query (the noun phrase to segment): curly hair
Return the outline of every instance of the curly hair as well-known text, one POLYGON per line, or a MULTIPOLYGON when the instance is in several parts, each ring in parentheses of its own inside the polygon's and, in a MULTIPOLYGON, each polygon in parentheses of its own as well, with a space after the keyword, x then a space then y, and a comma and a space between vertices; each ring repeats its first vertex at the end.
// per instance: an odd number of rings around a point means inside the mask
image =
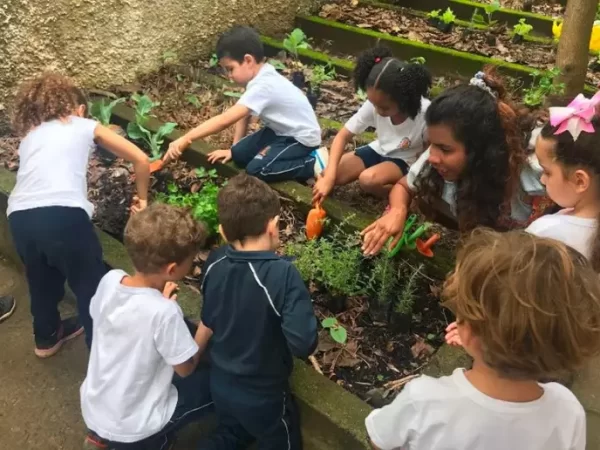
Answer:
MULTIPOLYGON (((592 133, 582 132, 576 141, 569 132, 564 132, 558 135, 554 134, 558 127, 553 127, 549 122, 542 128, 541 137, 554 142, 553 155, 555 159, 562 167, 564 174, 568 174, 570 171, 582 168, 588 171, 591 178, 600 181, 600 118, 594 116, 592 123, 595 131, 592 133)), ((597 230, 592 243, 591 263, 596 271, 600 273, 600 234, 597 230)), ((600 199, 600 192, 596 192, 596 196, 600 199)), ((600 224, 600 215, 596 219, 600 224)))
POLYGON ((421 110, 421 98, 427 96, 433 81, 428 70, 421 64, 404 62, 392 57, 391 51, 385 47, 375 47, 362 53, 358 58, 354 72, 355 88, 365 90, 371 87, 386 93, 398 106, 399 110, 414 119, 421 110))
MULTIPOLYGON (((502 215, 510 212, 510 200, 518 187, 520 171, 527 161, 527 154, 524 143, 525 136, 513 107, 507 96, 501 80, 491 68, 485 67, 484 81, 494 94, 474 85, 460 85, 448 89, 433 100, 426 113, 426 125, 445 125, 451 129, 455 140, 463 144, 466 151, 466 165, 463 176, 457 181, 456 200, 458 225, 460 232, 468 231, 479 225, 495 228, 501 228, 499 221, 502 215)), ((427 164, 417 180, 418 196, 425 204, 432 205, 441 196, 445 181, 434 168, 427 164)))
POLYGON ((87 99, 83 91, 78 87, 68 77, 55 73, 45 73, 40 76, 24 83, 19 87, 14 104, 12 124, 14 132, 18 135, 24 136, 33 128, 38 126, 44 122, 67 117, 72 114, 80 105, 87 105, 87 99))
POLYGON ((600 352, 600 287, 597 274, 585 258, 559 241, 539 238, 522 230, 500 233, 479 228, 473 232, 458 252, 456 270, 446 281, 442 294, 444 305, 455 314, 459 323, 467 323, 480 342, 483 362, 503 377, 513 379, 538 380, 543 377, 556 376, 576 369, 600 352))

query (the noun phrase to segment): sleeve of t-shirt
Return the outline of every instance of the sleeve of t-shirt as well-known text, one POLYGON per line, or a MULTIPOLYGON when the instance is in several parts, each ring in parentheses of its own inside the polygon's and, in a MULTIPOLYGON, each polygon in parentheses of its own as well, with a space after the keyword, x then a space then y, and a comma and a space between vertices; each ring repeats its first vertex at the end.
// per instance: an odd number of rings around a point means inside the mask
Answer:
POLYGON ((186 362, 197 353, 199 349, 189 330, 184 321, 182 312, 178 305, 174 303, 171 308, 166 308, 160 321, 154 337, 157 350, 169 365, 174 366, 186 362))
POLYGON ((306 358, 315 350, 317 343, 317 323, 310 294, 303 281, 298 271, 291 263, 287 271, 285 296, 281 316, 283 333, 294 356, 302 358, 306 358))
POLYGON ((409 443, 415 439, 417 433, 416 424, 420 419, 418 416, 418 411, 413 400, 411 385, 414 381, 407 384, 402 391, 391 404, 371 412, 365 421, 366 428, 370 439, 375 446, 382 450, 392 450, 407 447, 409 443))
POLYGON ((417 189, 415 182, 419 175, 423 169, 428 159, 429 155, 429 149, 428 149, 422 153, 415 163, 411 166, 407 175, 406 174, 407 180, 407 184, 412 191, 416 191, 417 189))
POLYGON ((357 112, 349 119, 345 125, 345 128, 353 134, 356 135, 364 132, 367 128, 371 127, 375 127, 375 121, 374 119, 375 109, 373 105, 370 101, 366 101, 357 112))
POLYGON ((95 143, 94 141, 96 128, 99 124, 97 121, 90 119, 79 117, 73 117, 72 120, 74 120, 79 132, 80 132, 82 137, 85 141, 85 145, 92 150, 95 143))
POLYGON ((271 100, 271 89, 268 85, 257 82, 248 87, 237 103, 250 109, 256 116, 260 116, 271 100))

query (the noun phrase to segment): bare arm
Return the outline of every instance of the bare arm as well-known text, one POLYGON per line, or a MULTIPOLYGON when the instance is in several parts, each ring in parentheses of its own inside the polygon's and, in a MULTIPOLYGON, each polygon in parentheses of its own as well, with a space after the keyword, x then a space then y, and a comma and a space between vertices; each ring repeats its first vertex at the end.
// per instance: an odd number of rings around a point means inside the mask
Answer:
POLYGON ((247 107, 237 104, 226 111, 225 112, 208 120, 190 131, 183 137, 190 141, 194 141, 217 133, 247 117, 250 115, 250 111, 247 107))
POLYGON ((323 201, 331 192, 335 184, 339 163, 344 153, 346 145, 355 135, 346 128, 344 126, 337 134, 331 146, 329 154, 329 160, 326 168, 322 176, 318 178, 313 188, 313 203, 323 201))
POLYGON ((148 156, 140 149, 128 140, 109 129, 101 125, 96 125, 94 136, 95 141, 110 151, 117 156, 133 164, 135 175, 137 194, 141 201, 147 202, 150 173, 150 165, 148 156))
POLYGON ((187 361, 181 364, 174 366, 174 369, 177 374, 182 377, 186 377, 193 373, 196 369, 200 360, 200 359, 206 348, 209 340, 212 335, 212 331, 201 322, 200 323, 194 339, 198 345, 199 349, 195 355, 187 361))
POLYGON ((233 145, 237 144, 238 142, 246 136, 251 117, 252 116, 248 115, 247 116, 238 121, 235 125, 235 129, 233 141, 233 145))

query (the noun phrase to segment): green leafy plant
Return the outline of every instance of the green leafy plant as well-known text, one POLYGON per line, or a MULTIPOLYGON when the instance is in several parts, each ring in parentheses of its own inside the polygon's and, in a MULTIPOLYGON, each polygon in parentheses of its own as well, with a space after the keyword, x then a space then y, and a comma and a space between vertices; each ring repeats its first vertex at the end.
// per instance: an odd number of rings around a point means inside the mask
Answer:
POLYGON ((321 324, 324 329, 328 329, 331 337, 336 342, 343 345, 347 342, 347 330, 338 322, 336 318, 331 317, 323 320, 321 324))
POLYGON ((88 104, 88 108, 92 117, 98 121, 101 125, 108 126, 110 123, 110 121, 114 107, 119 104, 125 102, 125 98, 119 98, 107 103, 107 99, 103 99, 91 102, 88 104))
POLYGON ((196 95, 192 94, 188 94, 186 97, 187 102, 197 108, 201 108, 202 106, 202 104, 196 95))
POLYGON ((203 167, 197 168, 195 173, 197 178, 204 179, 214 179, 218 177, 217 170, 213 168, 213 169, 208 170, 203 167))
POLYGON ((556 83, 555 80, 560 74, 560 68, 553 68, 546 72, 534 71, 532 74, 533 80, 531 86, 523 89, 523 102, 529 106, 537 106, 542 105, 548 95, 560 95, 564 93, 565 87, 565 83, 556 83))
POLYGON ((136 140, 143 142, 147 146, 151 153, 151 161, 158 160, 163 156, 161 150, 165 137, 172 133, 178 125, 171 122, 165 123, 159 128, 157 132, 152 132, 142 125, 135 122, 130 122, 127 127, 127 133, 130 138, 136 140))
POLYGON ((440 19, 441 15, 441 9, 436 9, 438 10, 433 10, 427 13, 427 17, 431 19, 440 19))
POLYGON ((518 23, 513 26, 512 35, 518 35, 524 37, 528 35, 533 29, 533 26, 527 23, 525 18, 521 18, 518 23))
POLYGON ((219 62, 219 58, 218 58, 216 53, 213 53, 210 58, 209 61, 209 67, 212 68, 216 67, 217 66, 219 62))
POLYGON ((241 92, 233 91, 224 91, 223 94, 224 96, 232 98, 240 98, 242 97, 242 93, 241 92))
POLYGON ((443 23, 447 24, 454 23, 456 19, 457 18, 449 6, 441 16, 440 19, 443 23))
POLYGON ((355 92, 356 99, 360 101, 362 103, 364 103, 368 98, 366 91, 361 88, 360 87, 356 93, 355 92))
POLYGON ((403 266, 410 270, 403 270, 403 272, 408 272, 408 277, 402 277, 406 280, 401 290, 398 298, 394 305, 394 312, 407 315, 412 313, 416 298, 417 284, 418 280, 425 265, 421 264, 415 269, 411 268, 407 265, 403 266))
POLYGON ((269 59, 268 62, 270 64, 277 70, 281 70, 280 71, 288 69, 287 68, 287 66, 281 61, 277 59, 269 59))
POLYGON ((170 183, 167 188, 167 193, 159 193, 156 198, 157 201, 180 207, 189 208, 194 218, 205 223, 209 230, 213 233, 218 233, 217 196, 221 187, 211 181, 207 181, 197 193, 182 193, 176 184, 170 183))
POLYGON ((334 67, 330 63, 326 65, 318 65, 313 66, 310 72, 309 79, 310 85, 312 90, 318 90, 323 82, 334 80, 337 74, 334 67))
POLYGON ((136 93, 131 96, 131 99, 135 105, 135 109, 136 123, 144 125, 150 117, 154 117, 151 113, 154 108, 160 105, 160 102, 156 102, 152 101, 150 97, 145 94, 141 95, 138 93, 136 93))
POLYGON ((299 50, 304 49, 309 49, 310 45, 308 44, 306 35, 299 27, 290 32, 284 40, 283 43, 285 50, 290 54, 297 60, 299 55, 299 50))
POLYGON ((416 56, 418 57, 414 57, 409 60, 410 63, 415 64, 425 65, 426 61, 426 59, 425 58, 421 56, 416 56))
POLYGON ((483 7, 483 10, 486 16, 485 18, 479 12, 478 8, 475 9, 471 18, 471 23, 475 23, 481 25, 485 25, 489 27, 495 26, 499 21, 492 19, 494 13, 500 9, 500 5, 499 0, 494 0, 493 2, 488 4, 483 7))

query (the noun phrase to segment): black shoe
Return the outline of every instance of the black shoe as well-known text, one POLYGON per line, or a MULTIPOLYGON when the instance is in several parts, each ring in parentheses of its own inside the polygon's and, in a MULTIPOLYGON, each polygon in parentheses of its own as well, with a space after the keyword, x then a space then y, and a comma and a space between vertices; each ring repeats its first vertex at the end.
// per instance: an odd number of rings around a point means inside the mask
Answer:
POLYGON ((0 296, 0 322, 4 321, 12 315, 16 307, 16 302, 13 296, 0 296))
POLYGON ((84 332, 84 327, 80 324, 77 316, 62 320, 59 329, 51 336, 46 339, 35 337, 35 355, 41 358, 47 358, 56 354, 65 342, 74 338, 80 335, 84 332))

